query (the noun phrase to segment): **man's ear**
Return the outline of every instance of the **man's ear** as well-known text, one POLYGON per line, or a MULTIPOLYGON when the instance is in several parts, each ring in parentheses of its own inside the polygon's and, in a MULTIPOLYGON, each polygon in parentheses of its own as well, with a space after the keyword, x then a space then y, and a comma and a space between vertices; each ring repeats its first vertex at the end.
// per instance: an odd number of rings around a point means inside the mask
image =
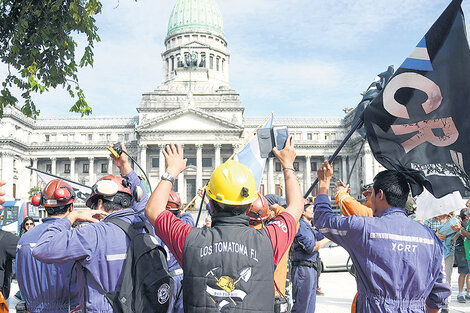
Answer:
POLYGON ((67 210, 67 214, 68 213, 72 212, 74 208, 73 207, 73 203, 72 206, 71 204, 67 210))
POLYGON ((379 199, 382 200, 386 200, 384 193, 382 189, 379 189, 379 199))
POLYGON ((96 209, 99 210, 105 211, 105 209, 103 205, 103 201, 102 199, 98 199, 96 209))

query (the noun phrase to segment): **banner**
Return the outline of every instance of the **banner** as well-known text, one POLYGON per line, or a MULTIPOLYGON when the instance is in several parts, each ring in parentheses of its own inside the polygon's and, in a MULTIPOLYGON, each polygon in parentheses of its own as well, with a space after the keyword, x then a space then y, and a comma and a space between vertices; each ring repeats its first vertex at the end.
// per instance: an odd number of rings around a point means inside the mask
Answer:
POLYGON ((365 109, 364 120, 369 144, 376 159, 387 169, 395 169, 407 175, 414 195, 420 194, 423 190, 423 185, 436 199, 455 191, 461 192, 470 187, 469 173, 470 169, 470 124, 468 120, 470 113, 470 55, 463 14, 460 6, 461 0, 452 2, 424 36, 410 55, 395 73, 380 95, 365 109))
POLYGON ((77 196, 77 198, 85 202, 89 197, 92 191, 91 187, 60 177, 31 167, 25 167, 27 168, 36 171, 39 178, 46 184, 53 180, 54 179, 61 179, 66 182, 70 184, 72 188, 75 192, 77 196))

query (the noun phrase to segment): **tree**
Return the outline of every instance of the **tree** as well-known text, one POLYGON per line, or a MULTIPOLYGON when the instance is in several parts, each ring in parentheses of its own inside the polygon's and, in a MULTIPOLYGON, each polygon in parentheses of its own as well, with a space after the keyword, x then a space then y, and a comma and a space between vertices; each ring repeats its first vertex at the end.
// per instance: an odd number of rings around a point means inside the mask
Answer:
POLYGON ((37 186, 33 186, 28 192, 29 198, 30 199, 37 193, 42 191, 42 189, 38 184, 37 186))
POLYGON ((51 88, 59 86, 66 88, 72 98, 77 99, 69 111, 81 113, 82 116, 91 114, 92 110, 86 101, 84 93, 79 84, 77 72, 78 67, 93 66, 93 51, 94 43, 100 40, 95 23, 95 15, 101 13, 102 6, 99 0, 0 0, 0 60, 8 66, 8 72, 2 83, 0 94, 0 119, 3 115, 3 109, 9 105, 14 105, 20 102, 12 89, 18 88, 24 103, 20 110, 27 116, 36 118, 40 111, 35 105, 31 97, 32 93, 42 93, 51 88), (76 58, 76 50, 77 44, 73 36, 86 35, 87 44, 78 64, 76 58))

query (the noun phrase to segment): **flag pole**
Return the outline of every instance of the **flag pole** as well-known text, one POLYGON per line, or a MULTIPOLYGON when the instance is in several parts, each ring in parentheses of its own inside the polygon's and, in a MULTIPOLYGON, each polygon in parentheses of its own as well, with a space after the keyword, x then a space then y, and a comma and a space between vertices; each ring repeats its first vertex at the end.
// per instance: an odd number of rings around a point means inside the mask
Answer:
POLYGON ((352 175, 353 171, 359 156, 362 151, 363 148, 366 141, 365 137, 362 141, 361 145, 357 154, 354 161, 350 171, 347 177, 347 184, 351 183, 350 182, 350 179, 352 175))
MULTIPOLYGON (((255 136, 257 131, 262 127, 263 127, 265 123, 270 119, 273 114, 273 112, 271 112, 257 127, 244 141, 233 153, 227 160, 231 160, 236 154, 240 152, 247 143, 255 136)), ((197 199, 198 195, 196 194, 192 200, 186 205, 182 211, 183 212, 185 212, 195 201, 197 199)), ((201 203, 201 207, 202 209, 202 205, 201 203)))
POLYGON ((259 129, 263 127, 265 123, 270 119, 273 114, 273 112, 271 112, 257 127, 245 140, 233 153, 227 160, 230 160, 243 149, 246 144, 254 137, 259 129))
MULTIPOLYGON (((331 165, 335 159, 346 143, 358 128, 360 128, 363 124, 363 120, 359 119, 352 125, 351 129, 339 146, 333 154, 329 159, 328 161, 331 165)), ((316 178, 312 185, 310 187, 304 195, 304 198, 307 198, 318 183, 318 178, 316 178)))

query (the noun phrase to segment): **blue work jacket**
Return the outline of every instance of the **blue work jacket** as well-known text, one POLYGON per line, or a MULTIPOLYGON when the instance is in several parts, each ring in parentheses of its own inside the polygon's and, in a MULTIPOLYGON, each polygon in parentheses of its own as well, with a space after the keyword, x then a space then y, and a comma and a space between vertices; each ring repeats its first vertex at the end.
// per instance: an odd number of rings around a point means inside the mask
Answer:
MULTIPOLYGON (((93 275, 96 281, 100 283, 102 288, 107 291, 113 291, 118 290, 121 282, 121 275, 124 265, 130 240, 118 226, 106 221, 117 215, 132 213, 120 218, 130 223, 141 222, 141 215, 131 214, 145 207, 148 197, 143 187, 144 194, 143 200, 133 203, 133 207, 113 212, 100 222, 90 224, 71 230, 71 222, 66 218, 54 220, 38 240, 37 245, 32 250, 32 255, 41 262, 61 264, 77 261, 88 271, 88 275, 93 275)), ((85 282, 85 273, 78 267, 77 272, 77 288, 79 295, 80 305, 84 306, 84 292, 87 288, 87 308, 88 312, 113 313, 112 308, 105 297, 87 276, 87 286, 85 282)), ((132 171, 127 176, 132 189, 136 184, 142 184, 141 179, 132 171)), ((144 232, 143 228, 137 231, 144 232)))
POLYGON ((76 288, 76 272, 72 273, 73 261, 61 264, 47 264, 39 261, 32 256, 31 251, 36 245, 38 240, 48 229, 54 222, 61 219, 53 217, 43 218, 42 223, 23 234, 18 243, 16 254, 16 267, 17 279, 20 291, 27 304, 28 311, 33 313, 46 312, 68 312, 69 304, 73 310, 78 304, 78 294, 76 288))
POLYGON ((293 255, 293 261, 307 261, 316 262, 318 257, 318 251, 312 251, 315 247, 317 241, 323 239, 323 235, 313 228, 309 223, 302 219, 300 219, 299 224, 299 229, 294 239, 293 244, 294 248, 293 255))
POLYGON ((451 293, 450 287, 445 280, 442 243, 432 230, 406 216, 405 210, 401 208, 389 208, 382 212, 381 217, 363 217, 356 215, 348 217, 339 216, 332 211, 329 198, 325 195, 319 195, 315 199, 314 225, 328 238, 342 246, 348 251, 356 267, 358 296, 356 307, 356 312, 423 312, 427 312, 426 305, 433 309, 437 309, 443 307, 451 293))

